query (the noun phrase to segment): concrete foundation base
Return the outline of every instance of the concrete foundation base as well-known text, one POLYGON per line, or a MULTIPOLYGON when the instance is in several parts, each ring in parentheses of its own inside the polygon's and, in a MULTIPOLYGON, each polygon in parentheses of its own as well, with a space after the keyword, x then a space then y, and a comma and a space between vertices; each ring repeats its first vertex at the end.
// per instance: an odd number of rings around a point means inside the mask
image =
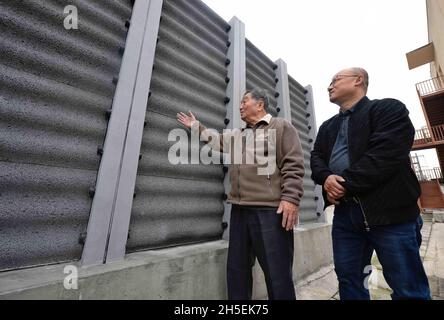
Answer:
MULTIPOLYGON (((222 240, 208 243, 130 254, 126 256, 124 261, 92 267, 80 267, 76 264, 64 264, 0 273, 0 299, 160 299, 209 300, 226 299, 226 265, 228 242, 222 240), (76 282, 76 272, 79 278, 76 282)), ((296 281, 332 263, 330 228, 326 223, 300 226, 295 233, 295 260, 294 269, 296 281)), ((255 298, 267 298, 266 289, 262 273, 256 265, 254 272, 255 278, 254 292, 255 298)))

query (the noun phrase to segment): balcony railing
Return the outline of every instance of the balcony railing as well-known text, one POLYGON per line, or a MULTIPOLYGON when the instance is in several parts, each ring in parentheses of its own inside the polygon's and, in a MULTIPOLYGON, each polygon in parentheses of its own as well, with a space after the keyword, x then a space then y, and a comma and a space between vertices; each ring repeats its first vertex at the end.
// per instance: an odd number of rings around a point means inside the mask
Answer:
POLYGON ((436 126, 435 126, 431 128, 432 130, 432 134, 434 138, 434 140, 438 142, 439 141, 444 141, 444 124, 436 126))
POLYGON ((424 181, 439 180, 443 179, 443 176, 441 171, 440 168, 434 168, 432 169, 427 169, 423 170, 419 169, 415 169, 415 173, 419 181, 424 181))
POLYGON ((418 92, 421 97, 424 96, 432 94, 444 90, 444 77, 440 75, 440 77, 433 78, 416 84, 416 87, 418 92))
POLYGON ((430 144, 434 142, 444 142, 444 124, 440 125, 431 127, 431 133, 428 128, 424 128, 417 130, 416 129, 415 135, 414 146, 426 144, 430 144))
POLYGON ((421 144, 431 143, 432 142, 432 138, 430 134, 430 132, 428 128, 421 128, 423 129, 416 130, 415 133, 414 145, 421 144))

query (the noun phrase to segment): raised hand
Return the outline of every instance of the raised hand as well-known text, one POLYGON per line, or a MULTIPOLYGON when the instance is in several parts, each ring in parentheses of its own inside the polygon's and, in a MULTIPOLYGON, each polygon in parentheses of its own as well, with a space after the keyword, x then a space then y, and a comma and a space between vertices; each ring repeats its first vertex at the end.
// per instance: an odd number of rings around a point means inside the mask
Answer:
POLYGON ((190 128, 191 128, 193 124, 197 121, 194 115, 193 115, 191 111, 189 111, 189 115, 186 114, 181 112, 179 113, 177 113, 177 120, 185 126, 185 127, 190 128))

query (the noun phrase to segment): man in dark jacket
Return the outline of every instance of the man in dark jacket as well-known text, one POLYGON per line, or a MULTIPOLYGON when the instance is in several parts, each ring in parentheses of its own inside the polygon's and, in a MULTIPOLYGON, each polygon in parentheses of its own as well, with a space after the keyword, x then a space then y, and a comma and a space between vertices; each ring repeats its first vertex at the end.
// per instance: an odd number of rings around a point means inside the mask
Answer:
POLYGON ((370 299, 367 280, 372 254, 375 249, 383 269, 385 279, 393 291, 392 299, 430 299, 430 292, 427 279, 419 253, 421 238, 420 230, 422 223, 417 202, 420 192, 420 186, 411 167, 409 156, 414 137, 414 128, 409 118, 409 113, 404 104, 394 99, 370 100, 366 97, 368 86, 368 74, 363 68, 350 68, 338 72, 333 78, 328 88, 330 100, 341 108, 339 113, 321 125, 311 156, 312 179, 322 187, 326 206, 335 205, 332 234, 335 269, 339 283, 340 299, 370 299))

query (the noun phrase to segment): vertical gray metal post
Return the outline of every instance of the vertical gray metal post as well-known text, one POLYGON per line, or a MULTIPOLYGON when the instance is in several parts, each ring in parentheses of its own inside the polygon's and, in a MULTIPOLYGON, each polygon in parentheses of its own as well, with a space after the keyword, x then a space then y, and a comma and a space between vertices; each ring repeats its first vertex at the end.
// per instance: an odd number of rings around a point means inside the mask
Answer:
POLYGON ((276 86, 276 90, 279 94, 277 105, 279 109, 278 116, 287 120, 291 122, 291 114, 290 97, 289 82, 288 80, 287 65, 281 58, 275 62, 277 66, 276 73, 276 77, 277 81, 276 86))
POLYGON ((149 13, 158 1, 136 0, 134 5, 124 53, 112 107, 112 111, 105 140, 102 159, 99 169, 87 230, 87 234, 80 264, 84 266, 101 264, 105 262, 106 252, 113 214, 115 210, 117 190, 120 179, 125 146, 127 142, 127 134, 133 102, 137 79, 140 67, 139 63, 146 32, 149 13))
POLYGON ((120 260, 124 258, 125 254, 132 207, 141 145, 143 133, 146 110, 148 99, 154 61, 159 27, 162 9, 163 0, 150 0, 148 15, 145 26, 145 31, 134 90, 130 116, 126 137, 119 182, 116 195, 115 205, 111 221, 109 241, 106 259, 106 262, 110 262, 120 260))
MULTIPOLYGON (((307 106, 307 113, 311 115, 308 117, 309 127, 309 137, 311 141, 310 144, 310 150, 312 150, 316 139, 317 134, 316 119, 314 107, 313 90, 311 84, 305 87, 306 92, 305 94, 307 106)), ((315 188, 315 194, 317 206, 318 222, 326 222, 326 219, 324 211, 324 203, 322 195, 322 186, 316 185, 315 188)))
MULTIPOLYGON (((246 91, 246 55, 245 32, 245 24, 235 17, 234 16, 229 23, 231 27, 229 34, 230 47, 228 51, 227 57, 231 62, 228 68, 228 77, 230 80, 227 86, 226 96, 230 98, 230 101, 227 105, 227 111, 226 118, 230 120, 227 129, 240 128, 245 126, 245 123, 241 120, 239 108, 243 93, 246 91)), ((224 230, 223 239, 229 240, 229 226, 231 209, 231 205, 225 202, 224 207, 224 214, 223 221, 227 223, 228 227, 224 230)), ((230 187, 229 175, 226 174, 224 180, 225 194, 229 195, 230 187)))

